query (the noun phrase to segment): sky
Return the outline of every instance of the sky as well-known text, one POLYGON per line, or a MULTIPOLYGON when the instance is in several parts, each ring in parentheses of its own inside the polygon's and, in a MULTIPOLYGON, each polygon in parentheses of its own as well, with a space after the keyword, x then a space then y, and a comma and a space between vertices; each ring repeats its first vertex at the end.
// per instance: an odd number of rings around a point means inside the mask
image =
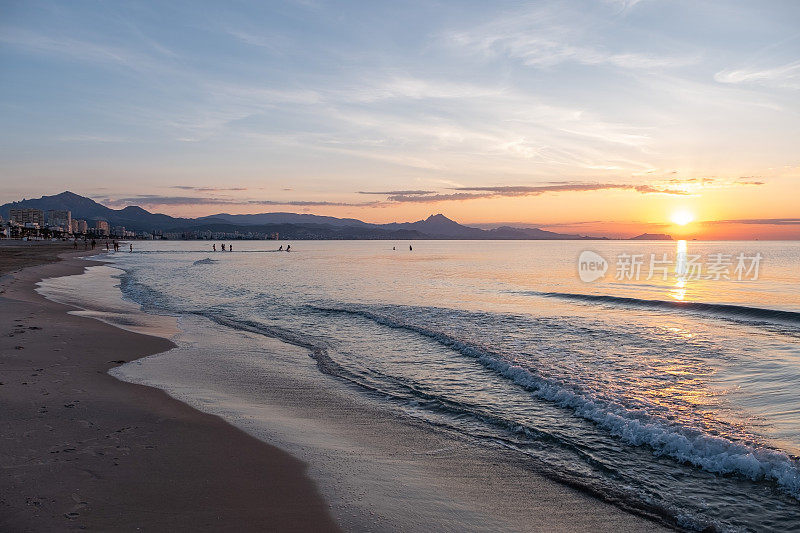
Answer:
POLYGON ((485 1, 329 2, 323 0, 192 2, 53 2, 0 0, 0 203, 70 190, 114 207, 136 204, 153 211, 182 216, 279 211, 305 212, 381 222, 417 220, 437 212, 463 223, 487 226, 510 224, 593 235, 628 236, 646 231, 698 238, 799 238, 800 231, 800 1, 608 0, 520 2, 485 1), (689 224, 674 224, 678 212, 689 224))

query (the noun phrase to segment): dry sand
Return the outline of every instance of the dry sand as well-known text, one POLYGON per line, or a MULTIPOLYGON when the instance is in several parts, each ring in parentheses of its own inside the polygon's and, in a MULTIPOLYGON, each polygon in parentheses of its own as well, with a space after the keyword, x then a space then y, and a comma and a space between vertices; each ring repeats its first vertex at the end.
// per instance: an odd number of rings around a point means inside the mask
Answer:
MULTIPOLYGON (((33 290, 41 278, 82 273, 85 263, 74 259, 56 262, 55 254, 72 248, 59 243, 17 246, 0 244, 0 274, 31 264, 37 265, 0 278, 0 467, 0 531, 48 531, 73 529, 130 530, 331 531, 338 529, 328 514, 328 506, 305 473, 306 465, 291 456, 248 435, 212 415, 201 413, 155 389, 122 382, 108 375, 106 370, 123 362, 170 349, 174 345, 165 339, 124 331, 101 322, 67 314, 69 307, 46 300, 33 290)), ((83 255, 84 251, 64 255, 83 255)))

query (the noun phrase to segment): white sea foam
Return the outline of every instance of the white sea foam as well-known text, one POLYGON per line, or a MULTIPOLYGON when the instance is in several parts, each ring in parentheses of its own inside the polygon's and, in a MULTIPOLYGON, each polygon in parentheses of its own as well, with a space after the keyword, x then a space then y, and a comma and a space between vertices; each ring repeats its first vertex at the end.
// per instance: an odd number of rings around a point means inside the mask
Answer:
POLYGON ((572 410, 575 414, 600 426, 627 444, 650 447, 655 454, 667 456, 717 474, 736 474, 755 481, 764 480, 773 481, 794 498, 800 499, 800 466, 796 460, 777 450, 755 446, 708 434, 696 429, 663 422, 638 411, 634 413, 623 406, 592 398, 590 394, 577 391, 562 383, 536 375, 528 369, 513 364, 487 349, 455 338, 445 333, 411 323, 394 316, 387 316, 356 308, 332 308, 324 310, 356 314, 390 327, 407 329, 426 336, 467 356, 476 358, 486 367, 511 380, 540 398, 572 410))

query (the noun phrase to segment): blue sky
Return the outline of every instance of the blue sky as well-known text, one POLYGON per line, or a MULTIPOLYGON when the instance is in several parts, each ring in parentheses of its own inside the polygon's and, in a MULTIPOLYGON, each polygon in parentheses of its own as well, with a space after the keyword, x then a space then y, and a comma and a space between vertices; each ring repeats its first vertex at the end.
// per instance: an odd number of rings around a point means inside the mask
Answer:
MULTIPOLYGON (((672 193, 752 195, 755 188, 786 210, 779 198, 797 186, 800 166, 800 2, 609 0, 559 2, 305 2, 3 2, 0 8, 0 92, 2 131, 0 178, 4 200, 71 190, 120 205, 133 201, 155 210, 186 214, 225 211, 304 210, 387 220, 447 209, 478 220, 524 217, 533 208, 555 221, 563 203, 608 190, 627 199, 672 193), (358 192, 431 191, 429 195, 365 195, 358 192), (713 184, 702 190, 686 185, 704 179, 713 184), (553 196, 541 187, 561 186, 553 196), (590 194, 585 184, 601 186, 590 194)), ((642 217, 633 207, 629 218, 642 217)))

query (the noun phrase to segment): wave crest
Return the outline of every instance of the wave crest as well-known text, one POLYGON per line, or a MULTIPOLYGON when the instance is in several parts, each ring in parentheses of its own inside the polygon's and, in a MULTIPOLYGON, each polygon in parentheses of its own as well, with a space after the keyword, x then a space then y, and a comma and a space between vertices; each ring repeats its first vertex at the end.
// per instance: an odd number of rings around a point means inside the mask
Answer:
POLYGON ((445 333, 404 321, 392 316, 382 315, 363 309, 345 308, 315 307, 319 311, 357 315, 389 327, 405 329, 425 336, 464 355, 475 358, 483 365, 515 383, 540 398, 571 410, 580 417, 593 422, 624 442, 636 446, 648 446, 658 455, 663 455, 717 474, 736 474, 755 481, 766 480, 774 482, 795 499, 800 499, 800 463, 779 450, 751 445, 704 433, 699 430, 662 422, 639 412, 634 413, 622 406, 593 398, 586 393, 577 391, 557 381, 538 376, 529 370, 510 362, 488 349, 465 342, 445 333))

